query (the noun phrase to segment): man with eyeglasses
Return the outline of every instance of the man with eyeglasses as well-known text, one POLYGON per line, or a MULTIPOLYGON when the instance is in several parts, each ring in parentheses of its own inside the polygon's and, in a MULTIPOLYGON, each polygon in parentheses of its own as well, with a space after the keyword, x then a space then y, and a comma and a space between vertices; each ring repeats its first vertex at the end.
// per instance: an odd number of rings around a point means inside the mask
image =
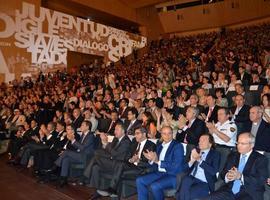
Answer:
POLYGON ((246 132, 239 135, 237 143, 237 152, 232 152, 229 156, 226 163, 225 167, 221 173, 221 177, 225 182, 226 184, 203 200, 263 200, 264 186, 266 182, 268 176, 267 161, 266 157, 259 153, 253 150, 255 141, 254 137, 250 132, 246 132))

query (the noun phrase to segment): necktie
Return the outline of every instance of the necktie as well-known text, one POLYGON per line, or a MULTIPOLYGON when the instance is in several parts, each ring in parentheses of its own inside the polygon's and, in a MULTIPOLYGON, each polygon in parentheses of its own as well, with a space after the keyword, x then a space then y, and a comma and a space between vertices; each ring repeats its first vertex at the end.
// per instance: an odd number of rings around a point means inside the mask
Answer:
POLYGON ((112 121, 107 131, 108 133, 110 131, 114 124, 114 121, 112 121))
POLYGON ((140 157, 138 154, 140 150, 140 147, 141 143, 139 143, 137 148, 134 154, 135 155, 136 154, 140 157))
POLYGON ((205 121, 209 121, 209 117, 210 118, 213 111, 213 107, 211 107, 210 109, 209 107, 209 111, 207 116, 207 120, 205 121))
POLYGON ((81 143, 82 145, 85 138, 86 135, 84 134, 82 134, 81 139, 81 143))
MULTIPOLYGON (((241 184, 241 180, 235 180, 233 184, 232 191, 234 194, 238 193, 240 190, 241 184)), ((246 155, 242 155, 242 158, 241 158, 239 163, 238 170, 241 174, 242 173, 246 163, 246 155)))
POLYGON ((119 139, 117 138, 116 137, 115 142, 114 149, 118 147, 120 143, 119 139))
MULTIPOLYGON (((198 169, 199 163, 198 161, 195 161, 194 165, 194 169, 192 173, 192 177, 193 175, 195 177, 196 174, 198 169)), ((201 157, 202 160, 203 158, 204 152, 202 152, 201 157)))
MULTIPOLYGON (((185 133, 184 141, 183 142, 187 144, 189 142, 187 140, 188 132, 185 133)), ((191 125, 191 121, 190 121, 186 123, 188 128, 190 128, 192 124, 191 125)))
POLYGON ((132 121, 131 121, 127 129, 128 132, 132 126, 134 122, 132 121))

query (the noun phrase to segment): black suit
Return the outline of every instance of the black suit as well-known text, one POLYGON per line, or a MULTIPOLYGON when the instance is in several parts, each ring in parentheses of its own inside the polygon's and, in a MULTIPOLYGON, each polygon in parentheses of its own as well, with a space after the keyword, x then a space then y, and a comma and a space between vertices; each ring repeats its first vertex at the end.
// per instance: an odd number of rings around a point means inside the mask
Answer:
POLYGON ((74 127, 75 131, 77 131, 78 127, 79 129, 84 119, 82 115, 78 115, 80 116, 78 117, 75 119, 74 119, 72 123, 74 127))
POLYGON ((239 73, 239 77, 242 82, 243 87, 244 86, 246 86, 250 85, 251 79, 251 75, 246 72, 244 72, 244 74, 242 78, 241 79, 241 75, 239 73))
MULTIPOLYGON (((151 151, 155 151, 156 149, 156 145, 152 142, 148 140, 147 140, 140 155, 140 159, 137 165, 136 165, 127 161, 121 162, 116 162, 115 165, 113 175, 111 178, 111 181, 110 186, 117 191, 121 191, 122 185, 118 183, 125 179, 134 180, 135 180, 137 176, 143 173, 147 168, 151 166, 148 161, 148 159, 142 154, 148 150, 151 151)), ((139 153, 137 149, 138 149, 138 142, 134 139, 132 142, 131 146, 131 150, 129 154, 128 160, 134 155, 139 153)))
MULTIPOLYGON (((251 123, 249 118, 249 114, 250 106, 246 105, 243 105, 243 106, 240 110, 236 116, 235 114, 235 118, 234 120, 237 126, 237 131, 238 135, 240 133, 249 131, 249 128, 251 123)), ((231 109, 232 114, 236 113, 235 112, 237 107, 235 106, 234 105, 231 109)))
MULTIPOLYGON (((219 108, 219 106, 215 105, 213 110, 210 116, 209 117, 207 122, 211 122, 214 121, 214 123, 217 123, 218 121, 217 113, 219 108)), ((207 107, 204 112, 204 113, 207 117, 209 111, 209 107, 207 107)))
POLYGON ((114 135, 114 133, 115 127, 117 123, 122 122, 119 119, 114 122, 113 123, 111 119, 99 119, 98 121, 98 125, 97 130, 101 132, 104 132, 110 135, 114 135))
POLYGON ((21 148, 22 147, 30 141, 29 135, 31 134, 31 129, 29 129, 25 131, 23 136, 21 137, 16 137, 13 139, 11 139, 9 146, 8 151, 11 155, 11 157, 12 159, 16 157, 19 152, 21 148))
POLYGON ((179 129, 176 136, 176 140, 180 142, 184 142, 185 136, 188 143, 188 144, 192 144, 196 146, 198 145, 199 139, 201 135, 201 134, 205 133, 206 127, 205 128, 205 123, 201 120, 197 118, 196 118, 192 124, 190 128, 188 128, 184 131, 180 130, 179 129))
MULTIPOLYGON (((243 176, 244 182, 240 189, 239 193, 235 194, 232 193, 233 181, 227 183, 218 190, 210 195, 211 196, 205 199, 218 200, 229 200, 233 199, 242 200, 263 200, 264 185, 268 176, 267 161, 266 157, 260 154, 253 150, 247 161, 243 170, 243 176)), ((227 173, 231 168, 239 165, 240 155, 238 152, 234 152, 229 155, 224 169, 220 174, 222 179, 224 180, 227 173)))
POLYGON ((124 124, 125 130, 126 131, 128 135, 134 135, 136 129, 140 127, 142 123, 141 121, 136 119, 135 122, 132 122, 134 123, 130 126, 131 121, 127 120, 126 120, 124 124))
POLYGON ((51 168, 55 160, 58 158, 61 151, 65 149, 63 149, 66 145, 66 149, 69 149, 70 146, 68 141, 66 137, 63 135, 66 133, 62 132, 60 133, 58 133, 52 144, 49 148, 50 149, 45 149, 37 150, 35 153, 35 160, 37 160, 38 161, 34 162, 34 166, 36 170, 42 170, 51 168))
POLYGON ((94 187, 99 187, 100 173, 102 171, 109 172, 107 173, 113 172, 117 162, 126 160, 128 156, 131 142, 128 136, 125 135, 121 140, 120 143, 117 138, 114 138, 112 142, 106 145, 106 148, 102 147, 95 151, 94 157, 93 157, 88 165, 84 171, 84 176, 90 180, 90 185, 94 187))
MULTIPOLYGON (((255 144, 254 149, 257 150, 261 151, 270 152, 270 124, 266 122, 262 119, 260 125, 256 134, 255 140, 255 144)), ((249 131, 251 131, 251 129, 252 125, 251 124, 249 131)))
POLYGON ((128 107, 124 108, 126 109, 119 108, 119 118, 122 119, 126 120, 128 116, 128 112, 130 108, 128 107))

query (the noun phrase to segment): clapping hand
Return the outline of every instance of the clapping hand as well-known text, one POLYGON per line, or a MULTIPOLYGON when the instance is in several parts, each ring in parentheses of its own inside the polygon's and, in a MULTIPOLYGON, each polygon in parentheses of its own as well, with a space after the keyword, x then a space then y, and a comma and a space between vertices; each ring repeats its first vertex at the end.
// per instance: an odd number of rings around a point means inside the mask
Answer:
POLYGON ((73 134, 67 134, 67 139, 71 141, 73 141, 75 139, 75 135, 73 134))
POLYGON ((215 132, 216 130, 215 123, 213 122, 206 122, 206 126, 209 130, 209 131, 211 134, 215 132))
POLYGON ((198 151, 194 148, 191 152, 191 161, 196 162, 194 161, 199 161, 201 158, 201 154, 197 152, 198 151))
POLYGON ((100 132, 100 137, 102 144, 107 144, 108 142, 108 135, 106 133, 102 132, 100 132))
POLYGON ((180 115, 178 119, 178 125, 179 129, 183 129, 186 125, 187 120, 186 119, 183 115, 180 115))
POLYGON ((241 178, 241 174, 236 167, 232 167, 231 170, 230 169, 226 175, 227 179, 230 181, 232 181, 237 180, 241 178))
POLYGON ((158 161, 158 157, 156 153, 156 152, 151 151, 147 150, 145 151, 147 152, 143 152, 143 155, 150 161, 157 163, 158 161))
POLYGON ((139 162, 139 158, 138 154, 134 154, 136 155, 132 155, 134 156, 130 159, 129 160, 130 164, 131 163, 139 162))

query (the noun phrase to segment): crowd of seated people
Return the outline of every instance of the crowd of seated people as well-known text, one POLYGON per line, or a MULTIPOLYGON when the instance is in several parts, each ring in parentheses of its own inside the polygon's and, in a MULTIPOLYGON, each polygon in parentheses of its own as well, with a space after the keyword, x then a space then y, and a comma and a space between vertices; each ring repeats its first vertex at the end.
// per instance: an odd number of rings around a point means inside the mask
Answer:
POLYGON ((221 34, 213 33, 184 37, 176 37, 151 42, 148 52, 141 57, 116 65, 112 64, 108 66, 96 63, 82 66, 76 73, 58 72, 45 74, 41 73, 36 79, 28 78, 13 81, 8 84, 2 84, 0 92, 0 142, 9 141, 7 152, 9 157, 8 163, 18 166, 22 169, 32 169, 40 184, 55 181, 58 187, 64 187, 72 177, 72 184, 86 184, 97 189, 90 199, 97 199, 101 196, 114 196, 121 197, 126 180, 131 180, 138 194, 138 199, 165 199, 167 189, 174 189, 176 198, 180 200, 203 199, 269 199, 269 165, 266 158, 270 159, 270 47, 266 45, 270 38, 270 24, 233 29, 221 34), (218 188, 214 187, 217 180, 224 180, 224 185, 218 188))

